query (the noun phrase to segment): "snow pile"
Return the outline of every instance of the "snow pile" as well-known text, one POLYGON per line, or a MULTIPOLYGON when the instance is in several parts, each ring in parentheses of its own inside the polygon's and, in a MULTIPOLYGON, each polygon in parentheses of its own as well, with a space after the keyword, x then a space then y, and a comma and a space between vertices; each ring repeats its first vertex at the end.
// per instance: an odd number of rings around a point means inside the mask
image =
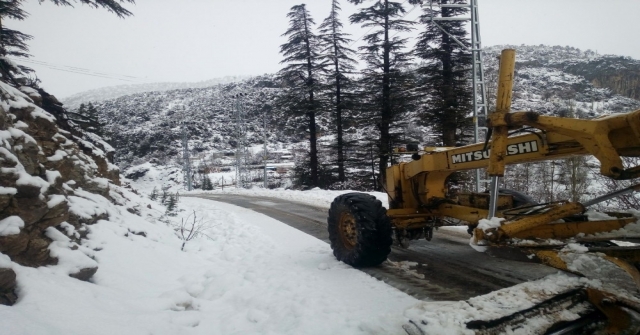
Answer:
MULTIPOLYGON (((609 232, 604 233, 600 233, 593 235, 599 238, 640 238, 640 211, 634 209, 630 209, 625 211, 632 215, 638 220, 632 223, 628 224, 623 228, 609 232)), ((590 220, 596 219, 601 220, 611 220, 616 218, 602 213, 594 212, 587 212, 590 220)))
POLYGON ((481 219, 478 224, 478 228, 483 230, 484 231, 491 229, 499 228, 502 224, 502 223, 505 219, 503 218, 493 217, 490 219, 481 219))
POLYGON ((24 227, 24 221, 19 216, 10 216, 4 219, 0 220, 0 236, 3 236, 19 234, 20 229, 24 227))
POLYGON ((60 275, 79 275, 84 269, 92 269, 88 271, 94 272, 98 266, 97 262, 93 259, 95 251, 86 245, 74 243, 69 236, 76 237, 78 234, 73 227, 67 223, 65 226, 67 235, 52 227, 47 228, 45 235, 53 241, 49 246, 50 256, 58 258, 58 265, 48 269, 52 273, 56 273, 60 275))

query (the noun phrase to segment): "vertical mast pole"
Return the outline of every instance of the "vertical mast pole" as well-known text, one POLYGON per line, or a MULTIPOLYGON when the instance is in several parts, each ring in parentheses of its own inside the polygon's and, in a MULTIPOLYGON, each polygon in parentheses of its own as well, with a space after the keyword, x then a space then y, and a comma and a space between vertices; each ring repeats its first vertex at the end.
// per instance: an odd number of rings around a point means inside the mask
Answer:
MULTIPOLYGON (((486 130, 485 124, 488 113, 486 91, 486 84, 484 80, 484 74, 482 54, 482 48, 478 8, 478 0, 470 0, 471 17, 472 61, 473 83, 473 104, 474 136, 474 143, 480 143, 480 130, 486 130), (485 122, 481 123, 482 118, 485 122)), ((475 172, 475 192, 481 192, 481 184, 483 181, 481 177, 481 172, 478 168, 475 172)))
POLYGON ((264 143, 263 148, 263 152, 264 178, 264 189, 267 189, 268 185, 267 178, 267 138, 266 117, 266 111, 263 115, 263 141, 264 143))
POLYGON ((505 122, 506 114, 510 112, 511 107, 515 65, 515 49, 506 49, 501 52, 498 86, 496 104, 496 110, 490 117, 492 130, 491 149, 489 160, 489 165, 486 172, 491 176, 489 218, 494 217, 496 212, 498 193, 498 189, 499 177, 504 176, 505 166, 506 148, 508 133, 508 128, 505 122))
POLYGON ((240 97, 236 95, 236 188, 238 189, 242 187, 241 176, 240 172, 241 164, 240 160, 241 152, 241 130, 241 124, 240 97))

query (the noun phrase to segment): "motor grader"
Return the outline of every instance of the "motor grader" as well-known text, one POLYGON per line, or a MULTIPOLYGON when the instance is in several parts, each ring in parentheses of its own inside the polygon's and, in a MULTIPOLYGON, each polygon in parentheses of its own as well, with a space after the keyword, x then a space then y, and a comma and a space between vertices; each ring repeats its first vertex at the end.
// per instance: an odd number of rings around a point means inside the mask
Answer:
MULTIPOLYGON (((611 115, 590 120, 545 116, 534 112, 510 110, 515 64, 515 50, 506 49, 501 53, 496 108, 488 117, 488 134, 486 142, 459 147, 422 151, 412 156, 413 160, 390 166, 386 172, 386 189, 390 206, 386 210, 375 197, 361 193, 350 193, 339 196, 332 202, 328 215, 328 227, 332 250, 337 259, 355 267, 376 266, 385 261, 390 252, 393 241, 403 244, 408 240, 431 239, 434 229, 454 221, 466 225, 472 235, 471 244, 480 247, 491 255, 541 263, 581 276, 591 278, 594 272, 607 278, 596 278, 614 286, 607 289, 586 285, 564 295, 549 299, 548 304, 575 304, 576 300, 590 304, 589 313, 582 313, 582 326, 570 326, 574 333, 633 334, 640 332, 640 308, 638 292, 640 285, 640 236, 633 236, 622 228, 635 224, 638 219, 627 213, 607 213, 604 220, 590 220, 585 213, 587 207, 626 193, 640 190, 640 184, 583 203, 564 201, 542 204, 534 203, 526 194, 498 189, 498 178, 504 176, 505 165, 509 165, 590 155, 599 161, 601 175, 617 180, 628 180, 640 177, 640 166, 624 166, 622 157, 640 157, 640 110, 626 114, 611 115), (492 179, 487 193, 455 192, 447 185, 456 172, 483 168, 492 179), (509 135, 524 127, 528 130, 526 134, 514 136, 509 135), (599 314, 597 325, 583 326, 593 321, 593 313, 599 314), (584 257, 590 257, 590 262, 584 262, 584 257)), ((480 329, 477 333, 492 333, 491 326, 497 334, 503 323, 516 318, 510 317, 480 326, 467 324, 467 328, 480 329)), ((543 302, 541 309, 549 310, 543 302)))

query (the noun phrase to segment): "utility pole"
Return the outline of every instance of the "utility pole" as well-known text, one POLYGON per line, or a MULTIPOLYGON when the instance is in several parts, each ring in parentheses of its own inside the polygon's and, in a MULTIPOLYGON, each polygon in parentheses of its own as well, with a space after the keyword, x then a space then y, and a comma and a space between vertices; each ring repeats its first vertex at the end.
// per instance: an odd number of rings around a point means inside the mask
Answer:
POLYGON ((240 169, 241 161, 240 163, 241 149, 241 132, 242 134, 241 127, 241 113, 240 108, 241 104, 238 95, 236 98, 236 152, 235 156, 236 160, 236 188, 238 189, 242 188, 242 183, 241 178, 240 169))
MULTIPOLYGON (((183 170, 185 178, 185 183, 188 191, 192 190, 191 166, 188 143, 188 132, 187 123, 183 118, 182 122, 182 135, 183 157, 183 170)), ((184 109, 184 105, 182 108, 183 116, 184 118, 185 107, 184 109)))
POLYGON ((267 151, 267 138, 266 117, 266 111, 263 115, 263 156, 264 174, 263 179, 264 177, 264 189, 268 189, 267 172, 267 156, 268 158, 267 151))
POLYGON ((243 150, 245 146, 245 136, 243 115, 241 99, 247 95, 244 93, 238 93, 232 96, 236 101, 236 141, 237 139, 236 147, 236 188, 243 188, 242 177, 242 171, 243 166, 242 161, 242 156, 245 155, 245 150, 243 150))

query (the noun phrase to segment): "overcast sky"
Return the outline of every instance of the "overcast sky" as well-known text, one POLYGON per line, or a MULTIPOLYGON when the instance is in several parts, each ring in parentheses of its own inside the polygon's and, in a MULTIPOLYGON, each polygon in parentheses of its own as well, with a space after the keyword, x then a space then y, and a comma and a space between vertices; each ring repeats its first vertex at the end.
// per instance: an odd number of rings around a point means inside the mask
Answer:
MULTIPOLYGON (((48 2, 39 5, 37 0, 26 0, 24 6, 31 16, 22 22, 6 21, 7 27, 35 36, 30 43, 32 57, 30 63, 23 63, 34 68, 45 89, 61 98, 86 90, 100 87, 148 82, 191 82, 236 75, 254 75, 277 72, 281 68, 279 46, 286 41, 281 35, 288 27, 286 15, 291 7, 304 1, 297 0, 136 0, 136 5, 125 5, 135 15, 123 20, 106 11, 77 4, 75 8, 54 6, 48 2)), ((622 55, 640 59, 640 31, 637 27, 637 16, 640 11, 640 0, 479 0, 479 9, 483 46, 500 44, 530 44, 567 45, 579 48, 596 50, 600 53, 622 55)), ((307 7, 318 24, 329 14, 331 0, 306 0, 307 7)), ((348 15, 355 12, 355 7, 343 0, 343 23, 354 39, 359 38, 367 31, 348 24, 348 15)), ((415 8, 405 18, 414 20, 420 13, 420 8, 415 8)))

